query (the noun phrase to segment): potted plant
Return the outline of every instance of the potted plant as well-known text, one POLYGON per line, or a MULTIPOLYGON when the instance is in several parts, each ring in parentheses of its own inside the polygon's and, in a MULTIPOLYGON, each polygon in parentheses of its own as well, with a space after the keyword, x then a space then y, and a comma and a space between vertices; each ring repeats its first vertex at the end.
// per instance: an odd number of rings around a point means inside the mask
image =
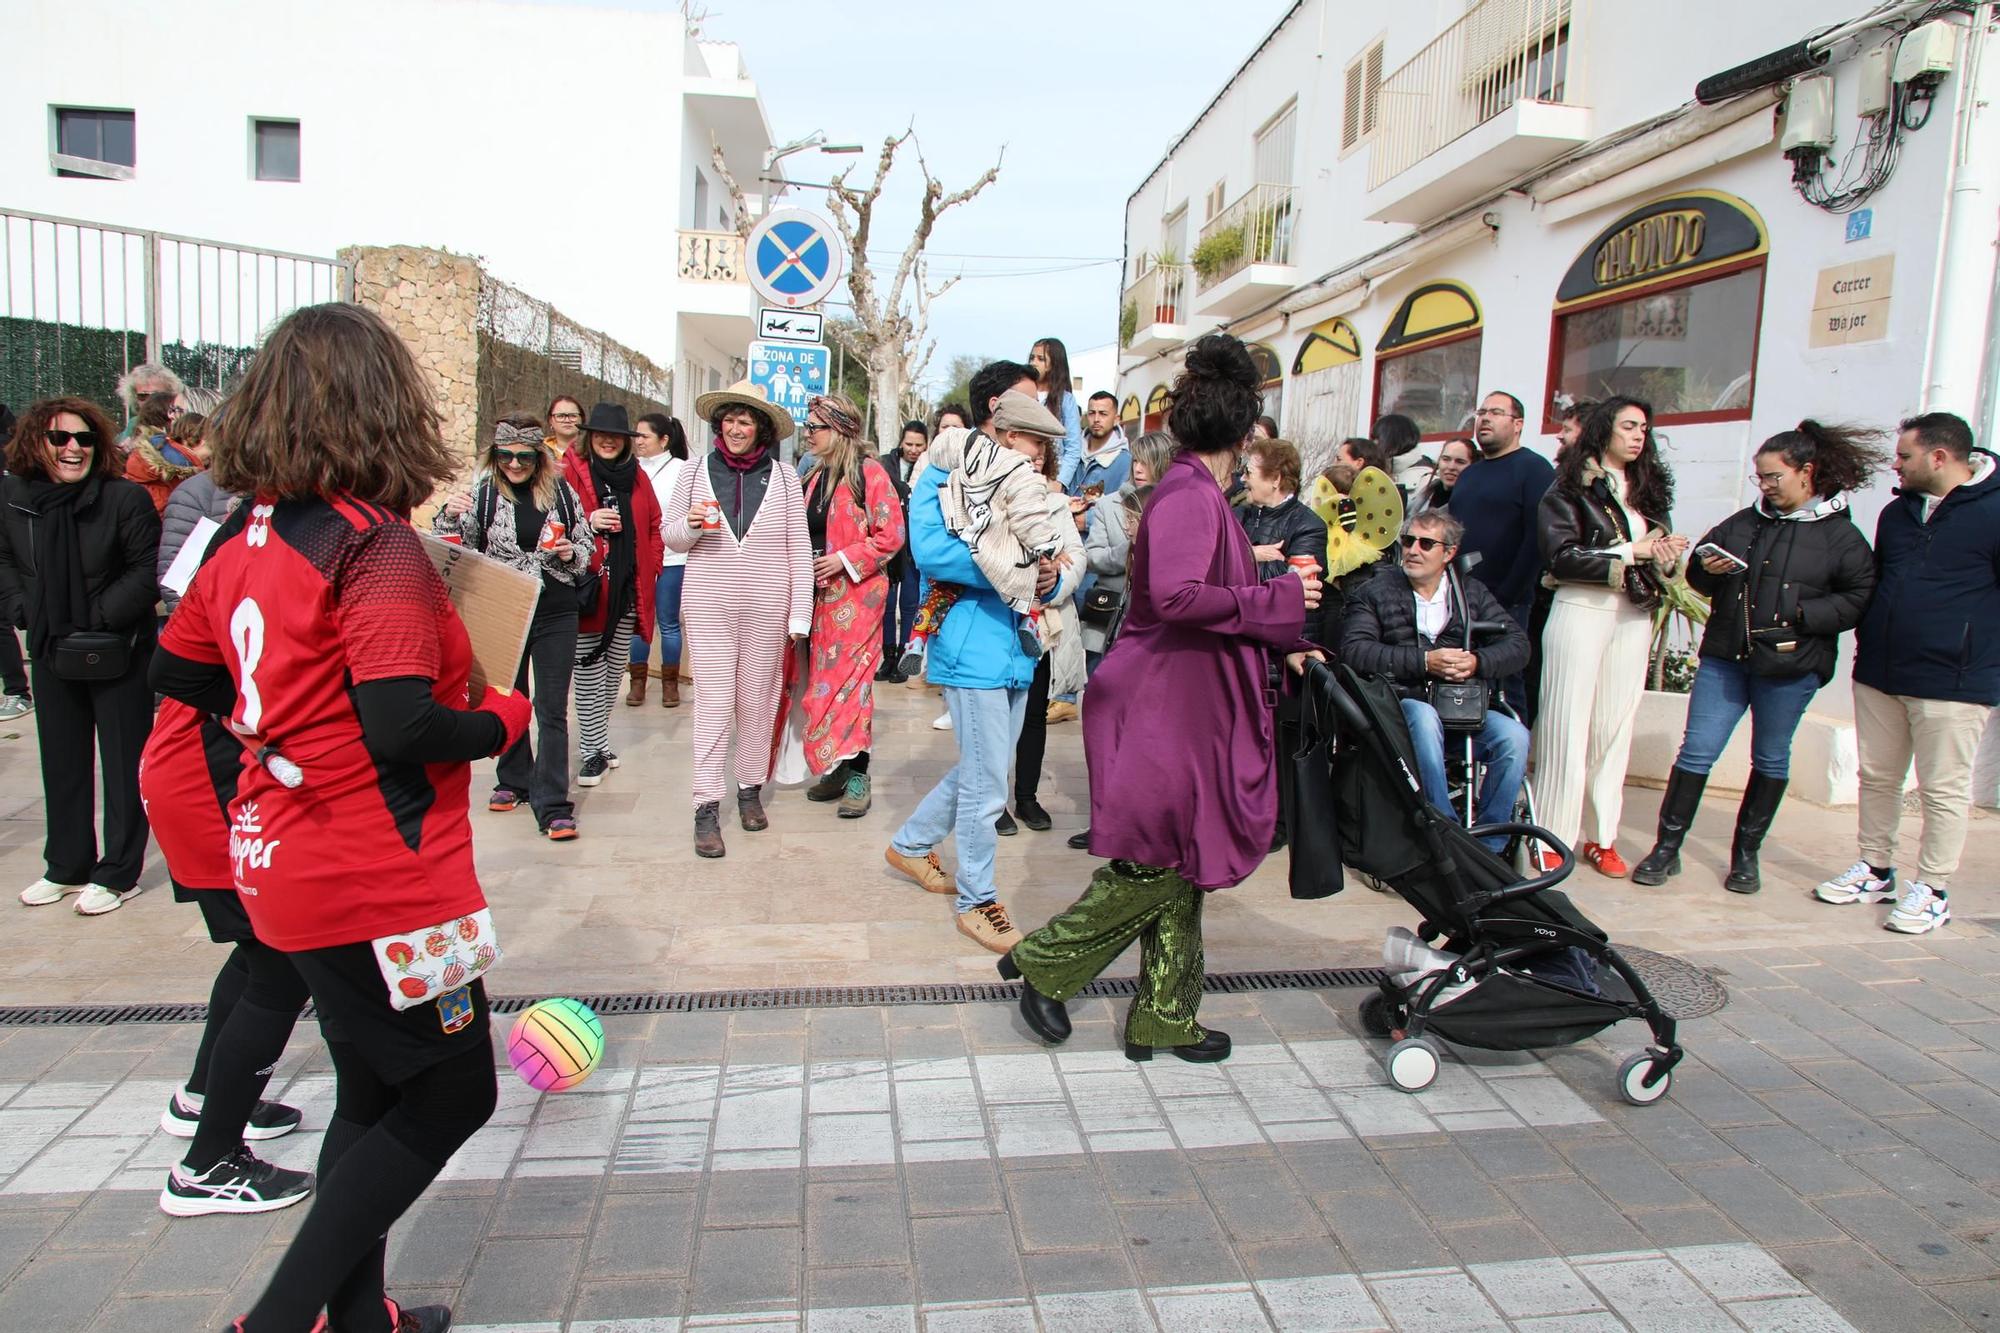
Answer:
POLYGON ((1130 347, 1136 331, 1138 320, 1138 309, 1136 303, 1127 300, 1121 307, 1118 330, 1120 346, 1130 347))
POLYGON ((1214 281, 1215 277, 1241 260, 1245 252, 1246 237, 1243 225, 1238 223, 1217 230, 1202 238, 1191 255, 1191 263, 1204 285, 1214 281))
POLYGON ((1654 611, 1652 646, 1649 660, 1648 689, 1683 694, 1690 690, 1697 663, 1696 655, 1686 648, 1674 646, 1696 640, 1710 613, 1709 602, 1690 587, 1682 575, 1667 584, 1661 603, 1654 611))

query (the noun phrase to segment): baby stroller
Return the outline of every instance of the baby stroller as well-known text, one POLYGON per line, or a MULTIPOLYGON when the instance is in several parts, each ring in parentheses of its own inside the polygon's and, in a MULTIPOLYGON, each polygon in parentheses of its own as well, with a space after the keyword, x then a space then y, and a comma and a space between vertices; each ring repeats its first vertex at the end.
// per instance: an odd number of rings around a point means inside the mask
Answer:
POLYGON ((1388 681, 1314 663, 1308 669, 1302 718, 1309 745, 1319 735, 1331 740, 1335 830, 1344 865, 1382 880, 1422 915, 1415 934, 1397 927, 1384 946, 1391 972, 1361 1007, 1362 1022, 1370 1034, 1393 1038, 1384 1062, 1391 1083, 1409 1093, 1426 1088, 1438 1074, 1441 1052, 1434 1037, 1474 1049, 1528 1050, 1577 1043, 1624 1019, 1644 1019, 1654 1044, 1623 1062, 1617 1077, 1618 1092, 1635 1106, 1656 1103, 1669 1091, 1672 1069, 1682 1058, 1674 1019, 1662 1011, 1643 980, 1597 927, 1554 887, 1570 874, 1574 854, 1549 832, 1526 822, 1468 829, 1425 801, 1395 691, 1388 681), (1477 839, 1482 832, 1539 842, 1560 855, 1558 869, 1527 879, 1477 839))

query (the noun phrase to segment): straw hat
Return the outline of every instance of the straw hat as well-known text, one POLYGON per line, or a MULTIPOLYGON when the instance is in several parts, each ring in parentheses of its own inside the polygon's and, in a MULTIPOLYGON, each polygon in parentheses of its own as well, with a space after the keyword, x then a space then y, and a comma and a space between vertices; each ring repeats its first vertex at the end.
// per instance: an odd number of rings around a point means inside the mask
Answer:
POLYGON ((704 422, 712 421, 718 411, 730 406, 740 406, 762 414, 772 422, 778 440, 782 441, 793 433, 794 423, 790 414, 770 403, 762 386, 743 380, 727 388, 698 395, 695 404, 696 415, 704 422))

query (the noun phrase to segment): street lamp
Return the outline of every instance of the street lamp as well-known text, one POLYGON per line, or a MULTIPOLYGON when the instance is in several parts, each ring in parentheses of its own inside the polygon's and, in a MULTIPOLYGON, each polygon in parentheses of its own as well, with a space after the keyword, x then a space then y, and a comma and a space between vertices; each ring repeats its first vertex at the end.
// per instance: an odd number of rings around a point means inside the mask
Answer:
POLYGON ((827 144, 824 131, 815 131, 804 138, 783 146, 768 150, 763 165, 763 181, 777 180, 769 174, 780 160, 803 151, 814 150, 829 154, 852 154, 864 151, 861 144, 827 144))

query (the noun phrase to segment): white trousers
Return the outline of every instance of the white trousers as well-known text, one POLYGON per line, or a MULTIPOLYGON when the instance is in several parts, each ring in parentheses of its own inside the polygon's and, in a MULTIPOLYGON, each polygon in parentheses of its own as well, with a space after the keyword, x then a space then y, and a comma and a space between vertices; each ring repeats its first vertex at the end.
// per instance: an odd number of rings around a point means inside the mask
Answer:
POLYGON ((1622 811, 1623 789, 1636 714, 1645 685, 1651 638, 1651 616, 1625 599, 1563 589, 1557 592, 1544 633, 1542 675, 1535 733, 1535 805, 1541 824, 1574 848, 1583 840, 1608 847, 1615 843, 1622 811))

